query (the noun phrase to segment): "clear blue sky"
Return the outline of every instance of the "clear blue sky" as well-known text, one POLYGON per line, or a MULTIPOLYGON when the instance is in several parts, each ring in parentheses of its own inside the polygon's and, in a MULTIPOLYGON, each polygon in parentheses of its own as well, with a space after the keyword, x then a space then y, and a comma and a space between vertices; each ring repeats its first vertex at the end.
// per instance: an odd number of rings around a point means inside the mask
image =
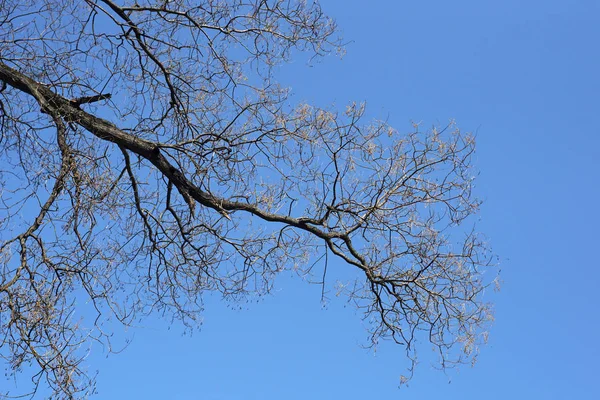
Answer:
POLYGON ((501 256, 502 291, 489 297, 496 305, 496 319, 488 346, 483 348, 477 365, 443 373, 432 369, 426 361, 420 364, 409 387, 398 389, 399 377, 408 365, 400 348, 385 343, 374 353, 361 348, 367 335, 355 310, 334 299, 325 310, 320 303, 320 288, 286 276, 279 280, 274 295, 257 304, 242 304, 242 311, 230 310, 215 297, 207 300, 204 327, 190 338, 161 320, 142 322, 145 327, 131 331, 135 339, 125 352, 105 358, 94 352, 90 359, 91 369, 99 368, 97 399, 365 399, 370 398, 431 399, 600 399, 598 380, 600 353, 599 293, 600 265, 595 253, 598 242, 600 182, 600 133, 596 119, 600 110, 600 3, 596 0, 476 1, 324 0, 323 7, 338 22, 349 45, 343 61, 331 56, 309 68, 302 60, 281 69, 281 83, 294 88, 293 100, 342 107, 350 100, 367 100, 370 117, 386 118, 400 131, 410 131, 410 120, 443 125, 452 117, 463 130, 478 132, 477 167, 480 171, 477 194, 484 200, 479 227, 489 238, 496 253, 501 256))

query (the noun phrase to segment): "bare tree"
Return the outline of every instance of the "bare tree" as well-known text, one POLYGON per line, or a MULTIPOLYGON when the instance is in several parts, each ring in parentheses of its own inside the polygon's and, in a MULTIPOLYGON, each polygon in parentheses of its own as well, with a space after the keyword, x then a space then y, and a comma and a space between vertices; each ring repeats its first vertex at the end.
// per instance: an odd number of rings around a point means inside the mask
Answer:
POLYGON ((269 291, 278 272, 293 269, 322 278, 325 292, 327 265, 346 265, 361 273, 355 284, 341 288, 369 322, 372 344, 385 337, 405 346, 407 355, 414 360, 416 340, 431 342, 439 351, 441 366, 472 360, 490 319, 489 306, 481 299, 490 252, 477 234, 459 225, 480 205, 472 195, 471 157, 475 141, 452 126, 402 136, 383 122, 363 123, 364 105, 350 104, 343 113, 302 104, 293 107, 287 99, 288 91, 274 80, 274 67, 305 52, 315 58, 339 49, 335 23, 324 14, 316 1, 286 0, 83 0, 0 0, 0 355, 14 372, 33 365, 33 392, 43 382, 59 397, 85 396, 94 385, 81 364, 91 341, 109 342, 106 320, 128 324, 144 315, 161 311, 192 327, 202 309, 202 293, 218 292, 233 300, 269 291), (97 316, 88 325, 78 309, 91 303, 97 316))

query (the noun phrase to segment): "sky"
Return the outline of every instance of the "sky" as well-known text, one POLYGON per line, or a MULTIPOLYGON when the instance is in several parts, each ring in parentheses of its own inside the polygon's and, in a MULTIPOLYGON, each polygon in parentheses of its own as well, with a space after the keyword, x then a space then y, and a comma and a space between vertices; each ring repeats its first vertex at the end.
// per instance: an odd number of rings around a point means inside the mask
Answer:
POLYGON ((320 301, 320 289, 288 274, 277 281, 275 293, 260 302, 232 307, 211 296, 207 300, 202 328, 189 337, 163 319, 148 320, 130 332, 134 341, 119 355, 90 354, 90 371, 99 370, 96 399, 201 399, 205 400, 336 399, 392 398, 405 399, 600 399, 600 386, 596 384, 600 361, 598 289, 600 266, 595 256, 600 218, 597 201, 600 196, 600 129, 594 119, 600 109, 600 47, 600 2, 589 0, 472 1, 322 0, 323 9, 336 20, 348 45, 344 59, 331 56, 309 66, 301 59, 280 69, 280 83, 293 89, 292 101, 343 108, 349 101, 367 101, 368 116, 385 119, 400 131, 410 132, 412 120, 425 126, 444 125, 453 118, 462 130, 477 134, 475 165, 479 172, 476 195, 484 200, 478 225, 500 258, 501 292, 485 294, 495 305, 495 320, 488 345, 481 349, 478 364, 443 373, 425 362, 420 363, 408 387, 399 387, 399 379, 409 365, 401 348, 385 342, 375 352, 361 347, 367 343, 367 332, 354 308, 335 298, 324 308, 320 301))

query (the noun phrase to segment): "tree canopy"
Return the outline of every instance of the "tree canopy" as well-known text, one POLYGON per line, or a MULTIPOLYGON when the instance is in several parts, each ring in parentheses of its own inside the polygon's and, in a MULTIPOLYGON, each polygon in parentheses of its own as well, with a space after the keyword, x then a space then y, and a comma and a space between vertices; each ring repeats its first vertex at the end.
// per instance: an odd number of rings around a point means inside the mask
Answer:
POLYGON ((324 14, 317 1, 285 0, 182 0, 162 1, 138 0, 0 0, 0 355, 14 373, 32 365, 33 390, 45 383, 60 397, 85 396, 93 387, 93 378, 85 374, 85 354, 92 341, 110 343, 110 333, 103 328, 108 320, 127 325, 149 313, 163 313, 193 327, 202 309, 202 294, 215 291, 232 300, 269 292, 278 273, 289 270, 318 277, 326 292, 328 266, 353 268, 361 274, 355 283, 340 288, 368 322, 371 343, 390 338, 405 348, 408 357, 414 359, 417 341, 430 342, 439 352, 441 366, 471 361, 491 319, 490 306, 482 299, 485 267, 490 264, 490 252, 481 236, 461 222, 478 211, 479 201, 472 195, 474 138, 451 125, 401 134, 382 121, 366 122, 364 104, 350 103, 343 111, 291 103, 288 90, 276 81, 276 67, 298 56, 322 57, 342 48, 335 22, 324 14), (91 304, 94 318, 82 318, 80 309, 91 304))

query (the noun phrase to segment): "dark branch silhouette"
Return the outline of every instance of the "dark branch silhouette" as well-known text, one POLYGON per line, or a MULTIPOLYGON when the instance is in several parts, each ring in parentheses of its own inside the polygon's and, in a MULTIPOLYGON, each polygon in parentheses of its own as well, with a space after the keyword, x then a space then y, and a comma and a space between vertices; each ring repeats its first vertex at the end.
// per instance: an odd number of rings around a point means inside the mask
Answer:
POLYGON ((112 95, 110 94, 99 94, 97 95, 80 97, 75 99, 70 100, 72 104, 76 107, 78 107, 82 104, 87 104, 110 99, 112 95))

